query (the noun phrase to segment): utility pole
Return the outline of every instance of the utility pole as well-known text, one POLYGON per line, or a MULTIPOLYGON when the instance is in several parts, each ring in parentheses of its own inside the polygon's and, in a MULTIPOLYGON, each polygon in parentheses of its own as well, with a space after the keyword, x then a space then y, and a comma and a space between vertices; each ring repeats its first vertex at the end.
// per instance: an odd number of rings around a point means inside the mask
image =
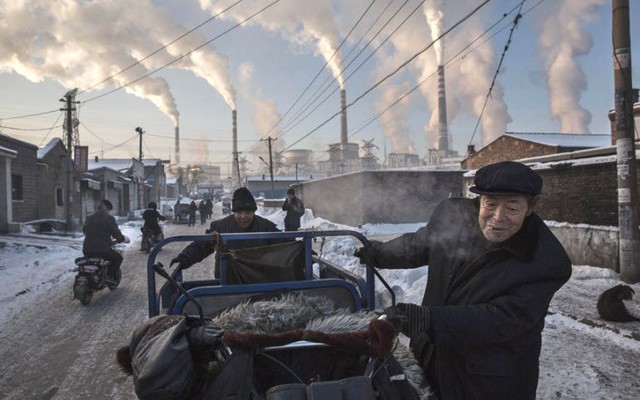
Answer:
POLYGON ((268 145, 269 155, 269 167, 270 171, 271 189, 271 199, 275 198, 274 178, 273 171, 272 149, 272 141, 278 140, 269 136, 265 139, 261 139, 262 141, 266 140, 268 145))
POLYGON ((134 129, 136 130, 134 131, 138 132, 139 136, 139 161, 142 162, 143 155, 142 148, 142 136, 144 132, 142 128, 138 127, 134 129))
POLYGON ((619 235, 619 252, 620 272, 622 280, 628 283, 635 283, 640 282, 640 233, 638 229, 637 203, 638 197, 636 159, 635 155, 631 56, 631 50, 629 23, 629 0, 612 0, 612 27, 613 49, 615 119, 614 124, 617 153, 617 177, 618 199, 619 235))
POLYGON ((67 168, 66 213, 66 227, 67 231, 72 231, 73 226, 72 213, 73 171, 74 167, 73 162, 73 112, 75 109, 73 106, 77 90, 77 88, 66 93, 63 99, 59 101, 65 102, 66 108, 60 110, 66 112, 66 121, 65 125, 66 129, 67 147, 67 168))

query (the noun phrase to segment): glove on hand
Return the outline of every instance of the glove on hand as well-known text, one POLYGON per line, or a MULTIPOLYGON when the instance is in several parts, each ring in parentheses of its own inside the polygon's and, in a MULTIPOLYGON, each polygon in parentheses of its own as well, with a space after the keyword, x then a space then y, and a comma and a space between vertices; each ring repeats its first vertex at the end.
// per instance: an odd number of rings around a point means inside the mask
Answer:
POLYGON ((224 333, 224 329, 216 325, 212 322, 209 321, 204 324, 193 328, 189 330, 188 337, 191 343, 195 345, 204 346, 214 346, 221 342, 224 333))
POLYGON ((377 263, 375 261, 373 254, 371 242, 364 246, 359 248, 355 250, 354 255, 355 257, 359 258, 361 264, 371 265, 377 267, 377 263))
POLYGON ((399 303, 394 307, 389 307, 384 310, 385 314, 389 315, 399 331, 412 339, 419 337, 417 336, 428 334, 428 330, 430 322, 430 314, 428 308, 411 303, 399 303))
POLYGON ((192 264, 192 263, 189 256, 181 252, 178 256, 171 260, 170 265, 170 267, 177 263, 179 269, 185 269, 189 268, 192 264))

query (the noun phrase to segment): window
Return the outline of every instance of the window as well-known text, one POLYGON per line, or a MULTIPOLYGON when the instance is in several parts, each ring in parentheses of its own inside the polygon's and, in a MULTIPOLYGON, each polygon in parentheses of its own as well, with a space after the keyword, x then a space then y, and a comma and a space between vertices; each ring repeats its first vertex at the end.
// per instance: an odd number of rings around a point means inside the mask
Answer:
POLYGON ((63 195, 63 189, 61 188, 57 188, 56 191, 56 205, 59 206, 64 206, 63 195))
POLYGON ((23 180, 21 175, 13 175, 11 176, 12 194, 12 200, 24 200, 23 189, 23 180))

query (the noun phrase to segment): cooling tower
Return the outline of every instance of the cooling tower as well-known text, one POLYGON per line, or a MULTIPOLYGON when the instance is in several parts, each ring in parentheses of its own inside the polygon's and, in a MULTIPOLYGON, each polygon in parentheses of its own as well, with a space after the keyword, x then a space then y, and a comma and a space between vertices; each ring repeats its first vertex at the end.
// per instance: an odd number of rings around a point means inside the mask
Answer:
POLYGON ((441 64, 437 69, 438 75, 438 146, 438 150, 444 155, 449 153, 448 133, 446 103, 445 80, 444 68, 441 64))

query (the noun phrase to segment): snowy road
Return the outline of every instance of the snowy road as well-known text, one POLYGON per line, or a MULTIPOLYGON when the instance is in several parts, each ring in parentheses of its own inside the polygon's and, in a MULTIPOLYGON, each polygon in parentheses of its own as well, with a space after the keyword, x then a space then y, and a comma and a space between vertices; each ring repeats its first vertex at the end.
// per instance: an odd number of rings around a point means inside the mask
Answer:
MULTIPOLYGON (((0 398, 5 400, 18 399, 68 399, 135 399, 131 378, 120 372, 115 362, 115 351, 119 347, 127 344, 134 325, 147 319, 147 293, 146 266, 147 254, 139 251, 139 238, 127 246, 122 267, 123 273, 121 285, 112 293, 107 289, 95 294, 89 306, 82 306, 78 301, 69 299, 73 282, 73 274, 64 274, 58 283, 23 309, 2 327, 0 335, 2 368, 0 375, 0 398)), ((204 230, 199 224, 195 227, 167 224, 165 228, 165 235, 190 234, 202 234, 204 230)), ((167 266, 175 252, 168 247, 160 253, 158 259, 167 266)), ((28 244, 41 245, 35 240, 27 240, 28 244)), ((73 259, 69 259, 69 266, 73 265, 73 259)), ((182 245, 174 245, 176 249, 182 245)))

